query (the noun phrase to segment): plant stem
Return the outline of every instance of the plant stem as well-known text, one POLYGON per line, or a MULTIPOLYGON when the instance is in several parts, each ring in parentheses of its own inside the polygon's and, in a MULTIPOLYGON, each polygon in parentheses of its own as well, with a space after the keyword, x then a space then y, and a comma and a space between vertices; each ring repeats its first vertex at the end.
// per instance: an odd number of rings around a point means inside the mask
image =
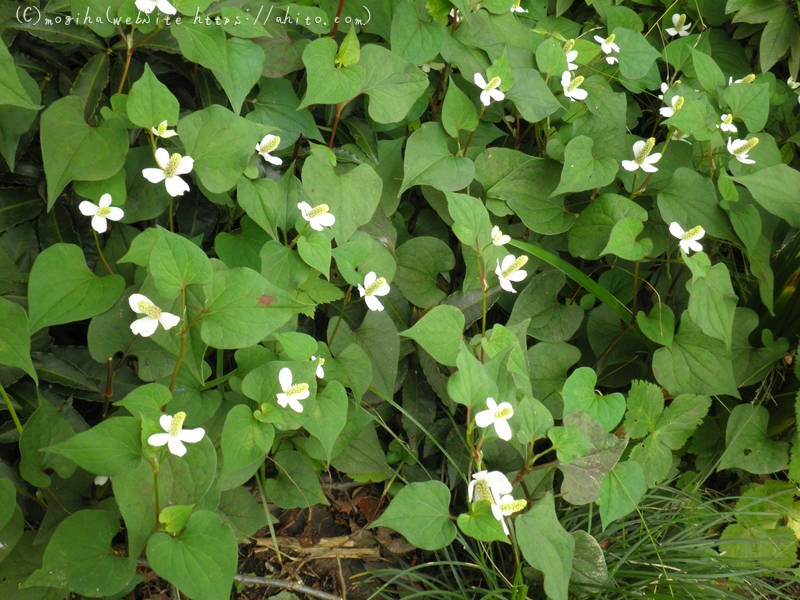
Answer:
MULTIPOLYGON (((179 334, 179 351, 175 366, 171 376, 169 387, 170 391, 174 391, 175 384, 185 355, 186 337, 191 326, 189 322, 181 331, 179 334)), ((184 319, 186 318, 186 287, 181 287, 181 314, 184 319)))
POLYGON ((23 428, 15 409, 10 398, 1 383, 0 385, 0 394, 3 398, 17 430, 20 435, 22 434, 23 428))
MULTIPOLYGON (((335 111, 335 118, 333 123, 330 137, 328 145, 329 149, 333 149, 334 145, 341 114, 343 108, 345 103, 337 103, 335 111)), ((343 4, 343 0, 341 0, 340 5, 343 4)))
MULTIPOLYGON (((465 157, 468 149, 473 139, 476 129, 477 131, 477 125, 475 130, 471 131, 469 136, 463 149, 461 153, 462 157, 465 157)), ((480 121, 486 110, 486 106, 482 106, 480 112, 478 116, 478 126, 480 121)))
POLYGON ((158 475, 160 468, 157 456, 156 456, 151 464, 153 472, 153 487, 154 493, 155 515, 155 519, 156 527, 158 528, 159 519, 160 513, 160 496, 158 482, 158 475))
POLYGON ((170 194, 169 196, 168 203, 168 212, 169 228, 170 232, 174 233, 175 229, 174 224, 174 217, 173 213, 174 209, 173 198, 170 194))
POLYGON ((109 274, 113 274, 113 271, 110 266, 105 257, 100 244, 99 237, 94 229, 92 229, 92 233, 98 253, 98 255, 104 267, 109 274))
POLYGON ((340 0, 337 9, 336 17, 334 20, 334 25, 332 30, 331 37, 335 37, 338 31, 338 27, 345 2, 345 0, 340 0))
POLYGON ((347 290, 344 298, 342 304, 335 327, 328 342, 328 346, 332 348, 333 341, 338 331, 340 325, 343 319, 343 315, 345 307, 349 300, 352 290, 353 285, 350 285, 347 290))

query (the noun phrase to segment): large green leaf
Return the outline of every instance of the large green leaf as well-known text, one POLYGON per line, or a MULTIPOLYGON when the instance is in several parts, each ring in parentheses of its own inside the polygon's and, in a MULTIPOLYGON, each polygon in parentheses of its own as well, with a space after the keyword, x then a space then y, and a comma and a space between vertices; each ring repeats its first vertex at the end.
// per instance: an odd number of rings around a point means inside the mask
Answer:
POLYGON ((137 417, 112 417, 85 431, 46 449, 66 457, 88 471, 97 475, 114 476, 133 469, 142 461, 141 434, 141 423, 137 417))
POLYGON ((727 349, 731 349, 733 334, 734 317, 738 299, 733 289, 729 272, 726 266, 720 262, 709 268, 704 274, 693 274, 692 278, 686 285, 689 294, 688 313, 694 323, 698 325, 702 332, 711 337, 723 341, 727 349))
POLYGON ((800 205, 793 191, 800 189, 800 172, 783 163, 765 168, 751 174, 734 177, 734 181, 743 185, 748 189, 755 199, 764 209, 788 222, 791 226, 796 228, 800 227, 800 205))
POLYGON ((143 75, 131 86, 126 105, 127 114, 132 123, 146 129, 157 126, 164 121, 171 125, 177 124, 179 113, 179 105, 178 101, 169 89, 156 78, 149 65, 145 64, 143 75))
POLYGON ((271 284, 258 273, 247 268, 216 270, 207 289, 207 302, 201 328, 201 335, 204 342, 216 348, 243 348, 257 343, 287 322, 298 311, 289 301, 286 292, 271 284))
POLYGON ((37 376, 30 357, 30 334, 27 315, 21 306, 4 298, 0 297, 0 364, 21 369, 38 381, 37 376))
POLYGON ((60 523, 49 542, 42 561, 42 567, 30 575, 23 586, 32 587, 39 586, 65 588, 75 593, 90 597, 107 597, 122 591, 135 575, 136 563, 134 557, 119 557, 110 544, 119 531, 119 521, 117 516, 104 510, 82 510, 69 516, 60 523))
POLYGON ((149 540, 147 546, 147 558, 153 570, 159 575, 172 583, 187 595, 196 600, 227 600, 231 594, 231 587, 237 564, 237 543, 232 531, 215 512, 203 510, 192 513, 181 535, 174 537, 166 533, 156 533, 149 540))
POLYGON ((38 255, 31 270, 28 285, 28 295, 31 333, 48 326, 73 322, 89 318, 104 312, 112 307, 124 290, 124 279, 117 274, 98 278, 87 267, 83 253, 79 247, 71 244, 54 244, 38 255))
POLYGON ((450 499, 450 490, 440 481, 428 481, 409 484, 400 490, 380 517, 371 523, 370 527, 382 526, 391 528, 400 533, 413 545, 424 550, 437 550, 450 544, 456 535, 456 527, 450 519, 449 507, 450 499))
POLYGON ((252 41, 235 37, 227 38, 221 27, 195 23, 189 19, 183 19, 181 23, 170 26, 169 30, 176 39, 184 57, 211 70, 225 92, 235 113, 239 113, 246 96, 259 79, 265 60, 264 50, 252 41))
POLYGON ((361 59, 359 65, 365 70, 365 76, 361 91, 369 97, 368 114, 377 123, 392 123, 400 121, 405 118, 409 111, 428 86, 428 79, 419 69, 396 54, 379 45, 369 44, 361 48, 361 59))
POLYGON ((392 52, 414 64, 421 64, 435 57, 438 53, 447 35, 447 27, 441 23, 431 21, 428 12, 420 9, 419 3, 413 2, 403 2, 393 7, 390 40, 392 52))
POLYGON ((544 588, 548 598, 555 600, 567 600, 575 546, 574 539, 564 528, 559 521, 555 511, 555 503, 552 493, 548 492, 544 497, 534 502, 530 510, 516 519, 515 527, 517 540, 525 560, 544 575, 544 588))
POLYGON ((220 485, 222 489, 228 489, 241 484, 250 479, 255 471, 264 461, 272 445, 275 434, 273 426, 259 421, 254 418, 252 409, 242 403, 233 407, 227 414, 221 437, 221 446, 223 463, 220 475, 220 485))
POLYGON ((455 307, 440 304, 427 313, 409 329, 399 333, 414 340, 439 363, 449 366, 455 366, 465 323, 464 314, 455 307))
POLYGON ((320 486, 318 476, 311 462, 305 455, 293 450, 282 450, 272 458, 278 473, 277 478, 269 479, 265 482, 265 493, 270 501, 283 508, 303 508, 319 504, 329 504, 320 486))
POLYGON ((422 307, 427 307, 437 304, 447 295, 436 285, 440 273, 447 273, 455 267, 455 259, 451 249, 443 242, 437 238, 426 236, 411 238, 399 247, 396 254, 398 263, 395 282, 408 300, 415 305, 422 307))
POLYGON ((618 240, 637 227, 640 232, 648 217, 647 211, 637 204, 621 195, 608 193, 601 195, 584 209, 568 233, 569 249, 573 256, 590 259, 595 259, 614 250, 616 254, 629 260, 640 260, 652 250, 652 242, 647 238, 637 242, 634 236, 627 235, 626 244, 620 244, 618 240), (613 242, 615 247, 609 249, 613 242))
POLYGON ((602 482, 600 495, 597 501, 600 508, 601 521, 604 528, 612 522, 632 512, 640 503, 647 487, 643 470, 639 463, 632 460, 627 460, 616 465, 602 482))
POLYGON ((49 210, 65 186, 73 180, 99 181, 111 177, 123 167, 129 146, 127 132, 116 120, 106 121, 94 128, 85 122, 83 103, 78 96, 66 96, 55 101, 43 112, 41 118, 40 137, 44 167, 47 180, 47 202, 49 210))
POLYGON ((595 188, 600 188, 611 183, 614 179, 619 168, 618 160, 614 157, 607 155, 607 149, 596 147, 593 139, 586 136, 579 135, 569 141, 564 151, 564 165, 558 187, 551 193, 555 195, 588 190, 595 188))
POLYGON ((41 107, 35 99, 30 96, 26 88, 20 80, 14 60, 7 48, 4 41, 0 40, 0 106, 17 107, 27 109, 37 109, 41 107))
POLYGON ((255 146, 268 130, 265 126, 239 117, 224 107, 217 105, 212 105, 207 108, 193 112, 179 121, 178 131, 186 149, 186 153, 195 160, 194 169, 200 181, 211 193, 222 193, 231 189, 237 184, 255 151, 255 146))
POLYGON ((735 406, 729 417, 726 429, 726 448, 719 462, 719 469, 738 468, 757 474, 767 474, 781 469, 788 463, 788 443, 770 440, 767 436, 767 428, 769 420, 769 411, 763 406, 756 406, 748 404, 735 406))
POLYGON ((610 431, 616 427, 625 413, 625 397, 620 393, 615 393, 603 395, 596 392, 595 387, 597 380, 596 373, 589 367, 580 367, 574 371, 565 382, 562 393, 564 398, 564 414, 579 411, 584 411, 593 417, 604 427, 605 431, 610 431))

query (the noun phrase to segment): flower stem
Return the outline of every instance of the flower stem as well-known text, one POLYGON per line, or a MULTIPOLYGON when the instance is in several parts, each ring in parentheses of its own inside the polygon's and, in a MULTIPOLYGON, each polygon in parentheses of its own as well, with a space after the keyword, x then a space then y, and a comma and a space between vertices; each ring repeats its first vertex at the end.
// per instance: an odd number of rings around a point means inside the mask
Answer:
POLYGON ((342 304, 335 327, 328 342, 328 346, 332 348, 333 341, 338 331, 340 325, 343 319, 343 315, 345 307, 349 300, 352 290, 353 285, 350 285, 347 290, 344 298, 342 304))
POLYGON ((113 271, 110 266, 105 257, 100 244, 99 237, 94 229, 92 229, 92 233, 98 253, 98 255, 108 274, 113 274, 113 271))
POLYGON ((340 0, 337 9, 336 17, 334 20, 334 25, 331 33, 331 37, 335 37, 337 34, 341 15, 346 0, 340 0))
POLYGON ((7 408, 11 416, 17 430, 20 435, 22 434, 23 428, 12 402, 10 398, 1 383, 0 385, 0 394, 3 398, 7 408))
MULTIPOLYGON (((335 116, 331 131, 330 140, 329 138, 328 148, 333 149, 339 123, 341 117, 341 113, 345 103, 337 103, 335 111, 335 116)), ((340 0, 340 7, 341 9, 344 0, 340 0)))
MULTIPOLYGON (((463 149, 461 153, 462 157, 466 156, 467 151, 471 144, 476 130, 477 130, 477 125, 475 130, 471 131, 469 136, 463 149)), ((486 106, 482 106, 480 112, 478 116, 478 126, 486 110, 486 106)))
POLYGON ((156 456, 151 464, 153 472, 153 484, 156 528, 158 527, 160 512, 160 499, 158 475, 160 469, 157 456, 156 456))
POLYGON ((168 201, 168 212, 169 228, 170 232, 174 233, 175 229, 174 224, 174 217, 173 213, 174 209, 173 198, 170 194, 168 201))

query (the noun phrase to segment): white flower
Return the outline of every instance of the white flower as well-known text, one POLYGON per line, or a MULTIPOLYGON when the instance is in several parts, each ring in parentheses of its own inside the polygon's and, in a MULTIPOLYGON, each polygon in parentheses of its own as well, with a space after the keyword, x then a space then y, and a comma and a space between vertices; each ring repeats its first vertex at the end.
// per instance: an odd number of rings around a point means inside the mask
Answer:
POLYGON ((482 89, 480 96, 480 100, 483 105, 488 107, 492 100, 498 101, 502 101, 505 97, 504 93, 499 89, 498 89, 501 84, 501 78, 496 76, 491 78, 488 84, 481 73, 475 73, 473 78, 475 85, 482 89))
POLYGON ((608 64, 613 64, 618 62, 618 58, 612 55, 620 52, 620 48, 615 42, 615 34, 612 33, 606 38, 596 35, 594 36, 594 40, 600 44, 602 52, 606 55, 605 59, 608 64))
POLYGON ((168 124, 166 120, 164 120, 155 127, 151 127, 150 131, 156 136, 162 138, 170 138, 178 135, 176 131, 167 128, 168 124))
POLYGON ((151 13, 156 7, 163 14, 173 15, 177 12, 174 6, 166 0, 136 0, 135 5, 137 9, 147 14, 151 13))
POLYGON ((660 85, 660 94, 657 95, 658 99, 663 100, 663 97, 666 92, 669 88, 670 87, 668 83, 663 81, 660 85))
POLYGON ((331 227, 335 222, 335 216, 331 213, 328 205, 323 203, 312 208, 307 202, 302 201, 297 204, 297 207, 300 211, 303 218, 309 223, 311 228, 317 231, 321 231, 326 227, 331 227))
POLYGON ((578 69, 578 65, 574 62, 578 56, 578 51, 574 50, 575 40, 573 39, 569 39, 564 43, 563 48, 567 65, 568 70, 572 71, 578 69))
POLYGON ((510 283, 523 281, 527 275, 526 271, 521 269, 528 262, 528 257, 524 255, 517 257, 511 254, 507 254, 501 262, 498 258, 495 273, 498 277, 499 283, 502 289, 516 294, 516 291, 510 283))
POLYGON ((449 16, 453 19, 455 23, 459 23, 463 21, 464 18, 458 10, 458 9, 454 8, 450 10, 449 16))
POLYGON ((669 139, 673 141, 677 141, 686 143, 691 144, 691 142, 689 139, 689 134, 683 133, 677 129, 673 129, 670 135, 669 139))
POLYGON ((486 428, 493 425, 498 437, 508 442, 512 437, 512 431, 507 421, 513 416, 514 412, 512 405, 507 402, 503 402, 498 405, 493 398, 487 396, 486 401, 487 409, 476 413, 475 418, 476 425, 481 428, 486 428))
POLYGON ((103 485, 110 480, 109 476, 103 475, 97 475, 94 479, 93 481, 94 485, 98 486, 102 486, 103 485))
POLYGON ((264 136, 260 142, 256 144, 255 149, 268 163, 278 166, 282 164, 282 159, 271 155, 270 153, 276 150, 280 143, 281 139, 279 136, 268 134, 264 136))
POLYGON ((685 37, 689 35, 689 31, 692 23, 686 21, 686 15, 676 13, 672 15, 671 19, 673 26, 664 30, 671 37, 677 35, 681 37, 685 37))
POLYGON ((186 418, 186 413, 182 411, 173 415, 162 415, 159 419, 159 424, 166 433, 158 433, 150 435, 147 441, 149 445, 156 447, 167 445, 169 452, 174 455, 180 457, 184 456, 188 452, 183 442, 190 443, 196 443, 202 440, 205 434, 205 430, 201 427, 183 430, 183 424, 186 418))
POLYGON ((659 171, 654 165, 661 159, 662 153, 656 153, 650 154, 655 144, 655 138, 652 137, 647 140, 640 140, 634 143, 632 149, 634 156, 634 160, 624 160, 620 162, 624 169, 631 172, 640 169, 648 173, 653 173, 659 171))
POLYGON ((759 137, 754 137, 748 140, 746 139, 736 139, 728 138, 727 145, 728 152, 741 163, 746 164, 755 164, 756 161, 748 157, 748 153, 759 143, 759 137))
POLYGON ((800 82, 797 82, 793 77, 789 76, 787 80, 787 83, 788 87, 792 90, 796 90, 799 86, 800 88, 800 82))
POLYGON ((720 122, 716 124, 720 130, 725 132, 734 133, 738 132, 738 128, 733 124, 733 114, 722 114, 720 117, 720 122))
POLYGON ((492 244, 496 246, 502 246, 510 242, 511 238, 507 235, 502 232, 498 226, 494 226, 491 231, 492 244))
POLYGON ((323 367, 325 363, 325 358, 312 355, 310 360, 317 363, 315 372, 317 379, 323 379, 325 376, 324 369, 323 367))
POLYGON ((506 476, 501 471, 489 471, 483 470, 473 474, 472 479, 469 483, 468 488, 468 502, 488 501, 493 504, 499 502, 504 495, 512 493, 512 485, 506 476))
POLYGON ((584 77, 580 75, 572 79, 572 74, 569 70, 562 72, 561 82, 564 93, 571 101, 584 100, 589 96, 587 91, 578 87, 584 82, 584 77))
POLYGON ((524 509, 527 505, 527 501, 524 499, 514 499, 509 493, 501 497, 498 502, 491 505, 491 509, 494 517, 501 523, 505 534, 509 536, 509 531, 506 523, 504 517, 509 516, 524 509))
POLYGON ((132 332, 143 337, 149 337, 155 332, 160 322, 165 331, 175 327, 180 321, 180 317, 171 313, 163 311, 144 295, 137 293, 133 293, 129 298, 129 306, 136 314, 144 314, 145 316, 134 321, 130 326, 132 332))
POLYGON ((752 83, 755 79, 755 74, 751 73, 742 78, 734 80, 732 76, 729 76, 728 81, 729 86, 736 84, 748 84, 752 83))
POLYGON ((178 153, 169 154, 167 150, 163 148, 158 148, 155 152, 155 159, 159 168, 147 168, 142 170, 142 174, 146 179, 152 183, 159 183, 164 180, 167 192, 173 197, 182 195, 191 188, 180 176, 192 172, 194 161, 190 156, 182 156, 178 153))
POLYGON ((293 410, 298 413, 302 413, 304 408, 300 401, 308 398, 310 394, 308 383, 301 383, 293 384, 293 375, 291 371, 288 367, 284 367, 280 370, 278 378, 282 391, 283 392, 276 394, 277 401, 280 406, 284 408, 288 405, 293 410))
POLYGON ((676 222, 671 222, 669 226, 669 230, 672 235, 680 240, 679 244, 682 251, 688 254, 692 251, 699 252, 703 250, 702 246, 697 240, 701 239, 705 234, 705 230, 699 225, 686 231, 676 222))
POLYGON ((111 206, 112 198, 110 194, 104 193, 100 198, 97 205, 87 200, 81 201, 77 209, 85 216, 91 216, 91 227, 98 233, 105 233, 107 229, 107 220, 118 221, 124 217, 124 213, 121 208, 111 206))
POLYGON ((663 117, 668 118, 672 117, 673 115, 683 107, 684 101, 683 96, 676 96, 671 97, 670 106, 666 106, 659 109, 659 112, 663 117))
POLYGON ((529 11, 525 9, 524 9, 520 6, 521 2, 521 0, 514 0, 514 2, 511 8, 510 7, 510 12, 515 13, 526 13, 529 11))
POLYGON ((365 298, 365 302, 369 310, 377 311, 381 311, 385 308, 377 297, 387 295, 390 291, 390 287, 384 277, 377 277, 376 273, 371 271, 367 273, 364 279, 363 285, 359 284, 357 287, 361 297, 365 298))

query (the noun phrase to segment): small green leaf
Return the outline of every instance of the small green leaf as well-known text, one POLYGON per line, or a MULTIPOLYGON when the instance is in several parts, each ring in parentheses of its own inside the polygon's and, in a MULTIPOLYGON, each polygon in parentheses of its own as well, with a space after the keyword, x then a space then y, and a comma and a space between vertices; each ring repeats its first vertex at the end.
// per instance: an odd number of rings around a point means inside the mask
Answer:
POLYGON ((427 313, 409 329, 404 331, 399 334, 413 339, 438 362, 444 365, 455 366, 462 338, 465 321, 463 313, 455 307, 440 304, 427 313))
POLYGON ((627 411, 625 416, 624 427, 626 435, 633 439, 642 438, 655 430, 659 418, 664 408, 664 398, 659 387, 647 381, 636 380, 632 382, 627 401, 627 411))
POLYGON ((503 530, 501 522, 496 519, 491 510, 491 504, 487 501, 479 501, 470 504, 470 512, 461 514, 457 518, 457 524, 459 529, 466 535, 478 540, 487 542, 496 541, 508 543, 508 538, 503 530))
POLYGON ((370 527, 385 526, 400 533, 413 545, 424 550, 437 550, 450 544, 456 536, 456 527, 450 519, 449 507, 450 501, 450 491, 444 484, 438 481, 411 483, 398 492, 382 515, 368 526, 370 527))
POLYGON ((436 237, 422 236, 410 239, 397 248, 397 272, 395 278, 395 282, 407 299, 412 303, 421 307, 433 306, 442 300, 446 295, 437 285, 439 274, 448 272, 455 267, 455 258, 449 246, 436 237))
POLYGON ((131 87, 126 105, 128 118, 136 125, 149 130, 164 121, 171 125, 177 124, 180 109, 178 101, 169 89, 156 78, 148 64, 145 64, 143 74, 131 87))
POLYGON ((619 169, 619 162, 615 157, 605 155, 602 148, 595 148, 594 140, 586 136, 580 135, 569 141, 564 151, 564 165, 558 187, 551 194, 556 195, 599 188, 609 184, 613 181, 619 169))
POLYGON ((327 236, 320 232, 312 232, 306 233, 299 237, 297 245, 298 253, 304 262, 321 273, 327 278, 329 276, 331 257, 331 243, 327 236))
POLYGON ((247 481, 264 461, 272 445, 275 435, 274 426, 259 421, 254 418, 252 410, 244 404, 240 404, 233 407, 227 414, 221 435, 222 465, 222 470, 219 476, 219 486, 224 490, 232 488, 247 481))
POLYGON ((283 508, 303 508, 318 504, 329 504, 321 489, 317 473, 308 458, 299 452, 291 450, 282 450, 272 458, 278 473, 277 478, 266 480, 264 488, 268 499, 283 508))
POLYGON ((28 285, 28 295, 30 319, 30 329, 33 333, 47 326, 73 322, 89 318, 104 312, 112 307, 124 290, 124 279, 118 275, 96 277, 87 267, 82 250, 77 245, 59 243, 52 245, 38 255, 31 270, 28 285))
POLYGON ((743 120, 750 132, 760 132, 766 124, 769 114, 770 102, 769 83, 754 83, 744 85, 734 85, 725 87, 722 92, 722 98, 728 105, 732 114, 738 119, 743 120))
POLYGON ((469 195, 446 192, 448 211, 453 220, 452 230, 461 243, 471 248, 482 248, 490 243, 491 225, 488 212, 483 202, 479 199, 469 195))
POLYGON ((342 67, 349 67, 358 63, 361 55, 360 45, 354 25, 351 25, 351 28, 342 41, 334 58, 334 63, 337 68, 342 67))
POLYGON ((616 43, 620 47, 619 64, 621 75, 626 78, 634 80, 645 77, 661 54, 647 40, 641 33, 621 27, 617 27, 613 32, 616 37, 616 43))
POLYGON ((21 306, 0 296, 0 364, 21 369, 38 382, 37 375, 32 363, 30 353, 30 334, 27 315, 21 306))
POLYGON ((706 335, 725 342, 727 350, 731 348, 733 333, 734 316, 738 299, 734 291, 727 267, 721 263, 716 263, 702 276, 694 275, 686 285, 689 294, 688 313, 692 319, 706 335))
MULTIPOLYGON (((701 85, 707 92, 712 93, 718 88, 722 88, 726 87, 726 80, 725 76, 720 68, 711 56, 692 48, 691 51, 693 64, 699 81, 701 85)), ((739 85, 741 86, 730 86, 730 89, 739 88, 749 88, 750 86, 739 85)), ((723 93, 724 96, 728 88, 723 93)), ((734 111, 734 114, 740 114, 734 111)))
POLYGON ((580 367, 571 374, 564 384, 563 392, 564 402, 564 414, 579 411, 584 411, 595 418, 606 431, 611 431, 621 420, 625 411, 625 397, 620 393, 615 393, 603 395, 595 391, 594 387, 597 381, 597 376, 591 368, 585 367, 580 367))
POLYGON ((303 427, 315 438, 319 441, 329 463, 333 455, 334 447, 347 422, 348 408, 348 401, 346 391, 339 381, 331 381, 316 397, 316 404, 309 410, 309 418, 305 420, 303 427))
POLYGON ((306 93, 299 108, 304 108, 312 104, 336 104, 347 101, 355 97, 360 91, 365 79, 365 69, 359 65, 337 68, 335 62, 337 47, 335 40, 329 37, 325 37, 313 41, 307 45, 303 52, 302 59, 307 71, 307 88, 306 93))
POLYGON ((206 510, 193 512, 182 533, 176 537, 165 533, 154 533, 147 544, 147 558, 154 572, 176 586, 185 594, 197 600, 225 600, 229 598, 237 563, 237 547, 236 540, 230 528, 224 524, 216 513, 206 510))
POLYGON ((478 125, 477 111, 467 95, 462 92, 451 78, 450 80, 442 107, 442 125, 447 133, 454 138, 458 138, 459 131, 474 131, 478 125))
POLYGON ((657 303, 647 315, 643 310, 636 313, 636 321, 640 330, 647 338, 656 343, 663 346, 671 347, 674 334, 675 324, 675 317, 670 307, 662 303, 657 303))
POLYGON ((614 521, 632 512, 639 504, 647 488, 644 473, 640 464, 632 460, 628 460, 617 464, 602 482, 600 495, 597 501, 599 505, 602 524, 604 529, 614 521))
POLYGON ((194 505, 174 505, 163 508, 159 514, 158 519, 164 526, 164 530, 168 533, 173 535, 179 533, 185 526, 192 513, 194 505))

